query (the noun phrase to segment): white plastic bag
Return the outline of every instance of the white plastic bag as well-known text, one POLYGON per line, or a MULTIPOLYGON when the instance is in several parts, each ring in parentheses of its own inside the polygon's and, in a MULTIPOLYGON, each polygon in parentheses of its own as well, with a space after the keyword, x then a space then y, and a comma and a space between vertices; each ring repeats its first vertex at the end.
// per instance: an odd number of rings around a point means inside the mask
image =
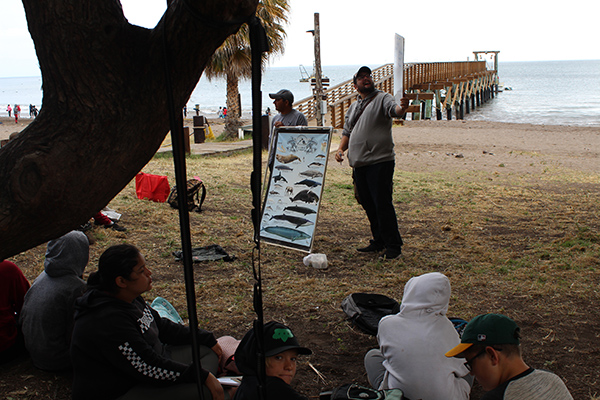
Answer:
POLYGON ((317 269, 327 269, 328 265, 327 258, 325 254, 319 253, 313 253, 308 255, 303 258, 303 261, 306 266, 311 266, 317 269))

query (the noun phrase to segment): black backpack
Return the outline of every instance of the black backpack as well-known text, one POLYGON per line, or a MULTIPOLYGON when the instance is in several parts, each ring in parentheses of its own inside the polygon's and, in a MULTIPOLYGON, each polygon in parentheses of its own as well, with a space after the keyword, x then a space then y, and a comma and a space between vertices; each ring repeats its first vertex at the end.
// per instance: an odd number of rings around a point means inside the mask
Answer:
POLYGON ((341 303, 341 307, 353 324, 364 332, 373 336, 377 335, 378 325, 381 318, 387 315, 399 313, 400 308, 400 304, 395 300, 384 295, 379 294, 361 293, 353 293, 345 298, 341 303))
MULTIPOLYGON (((192 179, 187 180, 187 206, 189 211, 201 212, 201 208, 206 196, 206 189, 202 181, 193 177, 192 179), (203 193, 200 196, 200 191, 203 193)), ((178 194, 177 187, 173 186, 167 199, 169 205, 174 208, 178 208, 178 194)))

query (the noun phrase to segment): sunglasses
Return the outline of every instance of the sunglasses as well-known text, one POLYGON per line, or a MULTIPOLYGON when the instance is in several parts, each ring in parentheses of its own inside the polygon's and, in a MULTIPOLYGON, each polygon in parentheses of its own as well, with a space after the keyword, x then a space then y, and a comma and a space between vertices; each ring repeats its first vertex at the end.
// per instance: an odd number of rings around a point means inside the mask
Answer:
POLYGON ((464 364, 467 369, 469 372, 472 371, 472 364, 474 361, 476 359, 482 355, 486 353, 486 348, 482 349, 482 350, 469 360, 467 360, 464 364))
MULTIPOLYGON (((467 368, 469 372, 472 370, 472 364, 474 361, 476 359, 485 353, 486 353, 486 348, 482 349, 482 350, 469 360, 464 363, 465 367, 467 368)), ((498 351, 502 351, 502 349, 491 346, 494 350, 498 351)))

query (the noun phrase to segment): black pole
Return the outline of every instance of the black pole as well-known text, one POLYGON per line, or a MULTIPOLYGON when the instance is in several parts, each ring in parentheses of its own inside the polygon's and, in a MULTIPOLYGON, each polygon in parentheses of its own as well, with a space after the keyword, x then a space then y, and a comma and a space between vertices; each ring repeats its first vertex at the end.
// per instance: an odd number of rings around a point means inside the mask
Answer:
POLYGON ((187 206, 187 179, 183 127, 181 116, 181 110, 175 110, 173 95, 173 88, 171 80, 171 67, 167 44, 165 25, 163 25, 164 67, 168 110, 171 133, 176 183, 178 190, 178 203, 184 275, 189 321, 189 325, 192 344, 192 356, 200 399, 204 398, 201 375, 201 362, 199 353, 198 326, 192 257, 191 237, 189 223, 189 212, 187 206))
POLYGON ((262 120, 261 116, 262 108, 261 80, 262 62, 262 53, 268 50, 268 43, 265 31, 258 17, 254 16, 249 22, 250 32, 250 39, 252 54, 252 95, 253 143, 253 170, 251 176, 251 186, 253 198, 252 220, 254 225, 255 259, 253 254, 253 269, 255 281, 254 288, 254 307, 257 317, 253 325, 257 344, 257 357, 258 399, 266 399, 266 382, 264 336, 264 325, 262 295, 262 280, 260 266, 260 222, 261 198, 262 194, 261 187, 262 161, 262 120))

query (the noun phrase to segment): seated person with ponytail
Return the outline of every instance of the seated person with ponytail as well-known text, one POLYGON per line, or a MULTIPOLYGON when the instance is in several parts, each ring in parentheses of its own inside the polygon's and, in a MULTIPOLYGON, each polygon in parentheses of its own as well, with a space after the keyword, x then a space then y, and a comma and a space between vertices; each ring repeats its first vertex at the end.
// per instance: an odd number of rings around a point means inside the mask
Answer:
MULTIPOLYGON (((71 346, 74 375, 72 399, 77 400, 82 399, 123 400, 142 399, 147 400, 171 398, 176 399, 199 399, 194 367, 192 363, 190 328, 164 319, 144 301, 141 295, 152 288, 151 271, 145 266, 145 259, 135 246, 123 244, 108 248, 100 257, 97 272, 92 273, 88 280, 88 290, 76 303, 75 322, 71 346)), ((213 334, 201 329, 198 336, 200 345, 201 377, 205 399, 224 399, 224 391, 215 376, 222 351, 213 334)))

